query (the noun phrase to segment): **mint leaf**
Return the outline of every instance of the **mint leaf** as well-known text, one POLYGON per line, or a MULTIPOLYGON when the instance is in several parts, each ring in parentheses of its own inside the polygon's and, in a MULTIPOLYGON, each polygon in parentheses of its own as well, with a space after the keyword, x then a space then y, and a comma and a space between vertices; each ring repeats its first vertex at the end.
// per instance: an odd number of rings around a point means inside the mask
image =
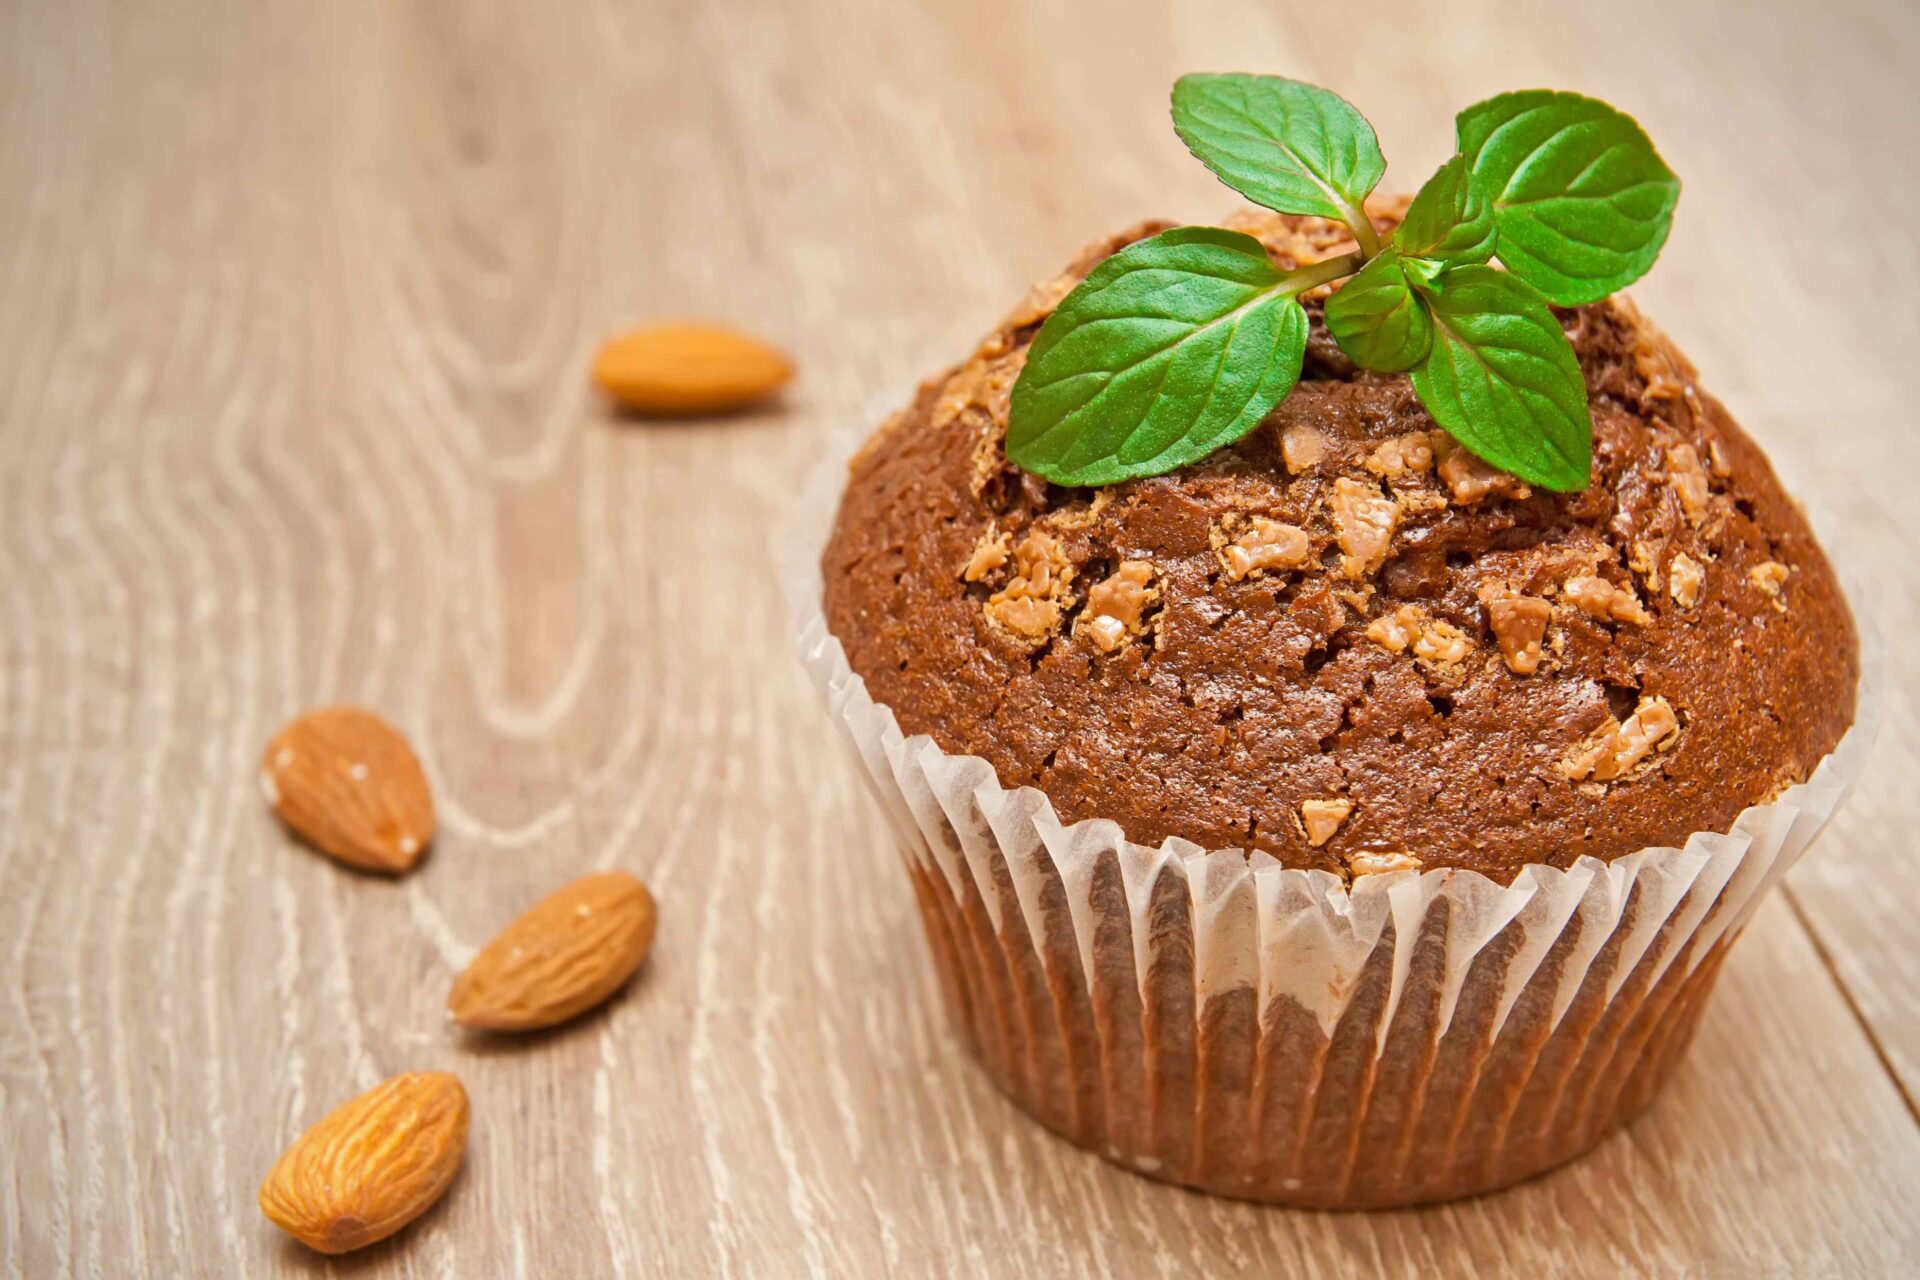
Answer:
POLYGON ((1465 157, 1456 154, 1431 177, 1415 196, 1393 240, 1405 258, 1435 258, 1462 263, 1484 262, 1494 254, 1495 212, 1491 203, 1471 181, 1465 157))
POLYGON ((1591 462, 1591 425, 1582 370, 1558 321, 1540 295, 1515 276, 1484 264, 1449 268, 1425 297, 1432 310, 1434 331, 1431 351, 1410 375, 1417 395, 1440 426, 1475 454, 1525 480, 1557 491, 1576 491, 1588 485, 1591 462))
POLYGON ((1596 301, 1638 279, 1651 267, 1669 233, 1680 184, 1636 122, 1604 103, 1570 93, 1539 90, 1505 94, 1467 108, 1456 119, 1460 151, 1470 168, 1473 184, 1492 202, 1498 227, 1496 253, 1505 265, 1556 304, 1568 306, 1596 301))
POLYGON ((1247 435, 1293 387, 1301 370, 1308 325, 1295 294, 1311 284, 1280 274, 1259 242, 1248 236, 1217 228, 1188 226, 1133 244, 1099 265, 1040 327, 1012 393, 1005 453, 1014 464, 1060 485, 1102 485, 1173 470, 1247 435))
POLYGON ((1356 109, 1331 91, 1280 77, 1239 74, 1188 74, 1175 82, 1171 109, 1175 129, 1188 148, 1227 185, 1260 205, 1280 212, 1321 216, 1349 223, 1366 246, 1374 233, 1362 210, 1363 200, 1384 175, 1385 163, 1372 127, 1356 109))
POLYGON ((1409 285, 1398 251, 1389 248, 1371 261, 1329 297, 1325 305, 1324 321, 1341 349, 1361 367, 1394 373, 1409 369, 1425 357, 1432 343, 1433 325, 1426 306, 1409 285))

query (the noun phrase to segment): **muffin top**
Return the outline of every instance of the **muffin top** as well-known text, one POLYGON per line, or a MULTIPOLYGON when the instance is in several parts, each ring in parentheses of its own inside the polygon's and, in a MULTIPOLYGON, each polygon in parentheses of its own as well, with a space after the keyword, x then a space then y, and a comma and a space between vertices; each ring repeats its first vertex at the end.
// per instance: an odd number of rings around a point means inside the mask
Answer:
MULTIPOLYGON (((1593 484, 1575 494, 1535 490, 1462 450, 1433 424, 1405 376, 1357 370, 1327 334, 1315 294, 1305 366, 1297 387, 1245 440, 1173 473, 1098 489, 1060 488, 1008 463, 1003 448, 1011 389, 1036 330, 1060 299, 1107 255, 1172 224, 1148 223, 1089 247, 1064 274, 1037 287, 961 366, 924 384, 856 455, 823 563, 826 619, 852 666, 906 732, 990 762, 1003 785, 1040 788, 1063 821, 1110 818, 1136 843, 1182 837, 1209 848, 1259 848, 1289 866, 1353 875, 1415 867, 1460 866, 1506 881, 1526 865, 1612 857, 1728 827, 1742 810, 1805 778, 1851 723, 1858 663, 1854 625, 1828 562, 1761 452, 1696 380, 1695 370, 1622 296, 1558 313, 1586 377, 1593 427, 1593 484)), ((1353 248, 1340 225, 1256 211, 1229 219, 1289 268, 1353 248)), ((1384 232, 1400 209, 1372 211, 1384 232)))

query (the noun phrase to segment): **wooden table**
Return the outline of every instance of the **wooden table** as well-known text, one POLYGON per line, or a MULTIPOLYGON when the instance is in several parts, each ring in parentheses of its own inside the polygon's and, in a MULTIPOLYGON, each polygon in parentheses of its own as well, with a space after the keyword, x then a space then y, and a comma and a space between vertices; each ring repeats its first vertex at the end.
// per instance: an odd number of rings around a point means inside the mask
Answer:
POLYGON ((887 0, 535 5, 18 0, 0 9, 0 1267, 16 1275, 258 1275, 326 1270, 261 1219, 253 1192, 278 1149, 335 1102, 400 1069, 457 1070, 474 1097, 473 1141, 463 1177, 428 1219, 335 1273, 456 1276, 1905 1275, 1920 1257, 1920 976, 1916 732, 1920 420, 1904 388, 1920 360, 1920 258, 1914 253, 1920 10, 1905 0, 1584 6, 1490 3, 1332 5, 895 3, 887 0), (989 1088, 943 1024, 907 884, 790 651, 770 533, 799 476, 838 431, 873 421, 1093 234, 1150 213, 1210 219, 1231 205, 1166 127, 1165 91, 1182 69, 1294 73, 1341 89, 1373 117, 1402 186, 1445 157, 1454 108, 1497 90, 1543 83, 1589 90, 1637 113, 1687 184, 1671 246, 1637 294, 1811 498, 1839 514, 1839 552, 1889 643, 1885 731, 1867 786, 1748 931, 1686 1068, 1649 1115, 1577 1166, 1500 1196, 1421 1213, 1309 1216, 1202 1198, 1126 1175, 1045 1135, 989 1088), (442 1023, 446 985, 477 944, 534 895, 607 864, 645 875, 663 904, 660 940, 643 979, 605 1014, 528 1043, 466 1044, 442 1023), (287 842, 254 791, 257 752, 283 718, 332 699, 376 706, 411 733, 433 778, 444 828, 430 860, 397 884, 352 874, 287 842), (649 426, 611 422, 582 376, 599 337, 638 318, 695 313, 736 321, 782 342, 804 370, 784 409, 726 422, 649 426))

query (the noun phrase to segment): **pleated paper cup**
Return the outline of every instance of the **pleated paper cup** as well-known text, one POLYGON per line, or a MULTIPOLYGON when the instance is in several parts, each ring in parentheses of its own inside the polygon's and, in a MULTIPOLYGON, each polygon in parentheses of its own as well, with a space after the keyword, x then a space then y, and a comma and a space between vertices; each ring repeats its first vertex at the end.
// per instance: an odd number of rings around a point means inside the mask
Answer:
POLYGON ((1696 832, 1680 847, 1652 847, 1606 862, 1584 856, 1569 868, 1529 865, 1505 886, 1473 871, 1443 869, 1362 876, 1350 885, 1327 872, 1287 869, 1265 853, 1206 849, 1176 838, 1154 848, 1128 842, 1114 821, 1062 822, 1039 790, 1004 788, 985 759, 945 753, 926 736, 908 737, 852 670, 820 611, 818 561, 844 473, 833 469, 809 486, 785 542, 802 658, 894 829, 951 1016, 968 1047, 1000 1088, 1043 1124, 1080 1145, 1145 1174, 1224 1195, 1317 1208, 1372 1208, 1439 1201, 1500 1188, 1578 1156, 1645 1107, 1686 1049, 1728 951, 1761 900, 1807 847, 1857 777, 1872 735, 1877 652, 1868 636, 1855 725, 1806 782, 1743 812, 1727 833, 1696 832))

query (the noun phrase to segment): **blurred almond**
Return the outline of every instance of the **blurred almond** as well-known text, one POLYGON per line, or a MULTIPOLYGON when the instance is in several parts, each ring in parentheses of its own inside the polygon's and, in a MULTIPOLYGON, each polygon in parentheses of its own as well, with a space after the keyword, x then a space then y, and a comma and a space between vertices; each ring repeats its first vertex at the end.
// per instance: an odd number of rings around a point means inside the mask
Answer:
POLYGON ((757 338, 724 326, 694 323, 669 323, 638 329, 613 338, 602 347, 592 367, 595 384, 622 406, 638 413, 669 416, 715 414, 742 408, 767 400, 791 378, 794 369, 784 354, 757 338))
POLYGON ((466 1027, 500 1031, 530 1030, 559 1024, 600 1003, 625 983, 645 959, 655 935, 656 909, 652 896, 640 881, 623 871, 590 874, 541 900, 488 943, 454 983, 448 1002, 449 1017, 466 1027))
POLYGON ((310 710, 284 726, 266 746, 260 785, 275 814, 304 840, 339 860, 362 869, 393 873, 405 871, 416 863, 433 837, 435 824, 429 784, 413 752, 400 733, 374 713, 347 705, 310 710))
POLYGON ((337 1108, 305 1133, 277 1160, 257 1196, 263 1213, 281 1229, 318 1251, 333 1254, 357 1249, 391 1235, 426 1211, 447 1189, 461 1164, 468 1131, 470 1102, 458 1078, 443 1072, 398 1075, 337 1108))

